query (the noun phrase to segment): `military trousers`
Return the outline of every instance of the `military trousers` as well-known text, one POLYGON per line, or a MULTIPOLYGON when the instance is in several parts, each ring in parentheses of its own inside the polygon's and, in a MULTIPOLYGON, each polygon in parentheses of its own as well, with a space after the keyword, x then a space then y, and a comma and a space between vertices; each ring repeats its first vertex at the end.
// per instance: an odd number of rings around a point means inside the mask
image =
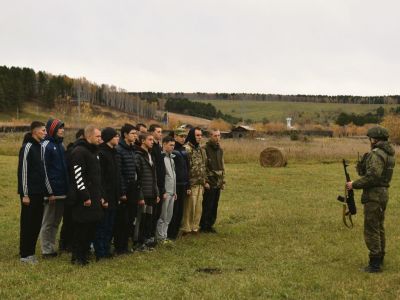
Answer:
POLYGON ((369 251, 369 257, 382 257, 385 253, 385 235, 384 222, 386 206, 386 201, 381 202, 368 202, 364 204, 364 237, 366 245, 369 251))

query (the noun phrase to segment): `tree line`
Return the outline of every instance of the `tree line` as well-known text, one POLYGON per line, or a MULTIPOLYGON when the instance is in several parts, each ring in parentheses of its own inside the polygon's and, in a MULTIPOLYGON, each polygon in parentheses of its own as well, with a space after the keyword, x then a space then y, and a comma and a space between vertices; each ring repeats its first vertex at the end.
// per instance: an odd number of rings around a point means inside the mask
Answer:
POLYGON ((131 94, 144 96, 149 98, 154 97, 167 99, 171 98, 182 99, 187 99, 191 101, 212 100, 225 100, 240 101, 238 100, 251 101, 286 102, 298 102, 321 103, 360 104, 400 104, 400 95, 376 96, 365 96, 343 95, 332 96, 326 95, 305 95, 301 94, 293 95, 264 94, 258 93, 204 93, 200 92, 194 93, 184 93, 180 92, 172 93, 164 93, 146 92, 144 93, 131 93, 131 94))
POLYGON ((366 124, 376 124, 381 123, 385 114, 385 111, 383 107, 379 107, 376 111, 375 113, 357 114, 351 113, 353 114, 348 114, 344 112, 340 113, 337 118, 336 120, 336 124, 342 126, 347 125, 352 123, 357 126, 362 126, 366 124))
POLYGON ((36 72, 32 69, 15 67, 0 66, 0 111, 13 111, 17 109, 22 109, 25 101, 33 101, 45 107, 53 108, 57 100, 66 100, 75 103, 80 101, 98 105, 102 105, 117 109, 124 112, 138 114, 142 117, 149 118, 154 118, 158 107, 157 102, 152 101, 148 101, 137 96, 130 94, 125 90, 112 85, 103 84, 99 85, 89 81, 85 78, 71 78, 65 75, 54 75, 42 71, 36 72))
POLYGON ((209 103, 198 102, 194 101, 190 101, 185 98, 168 98, 164 105, 165 110, 172 112, 189 115, 202 118, 209 119, 222 119, 232 124, 238 123, 241 119, 232 116, 228 114, 224 114, 219 110, 216 109, 216 107, 209 103))

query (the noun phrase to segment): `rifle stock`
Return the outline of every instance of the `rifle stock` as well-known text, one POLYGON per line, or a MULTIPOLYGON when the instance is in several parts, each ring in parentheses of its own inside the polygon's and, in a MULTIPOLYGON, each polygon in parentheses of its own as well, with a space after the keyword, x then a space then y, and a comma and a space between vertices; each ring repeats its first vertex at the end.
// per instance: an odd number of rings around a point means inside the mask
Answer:
MULTIPOLYGON (((345 196, 338 196, 337 200, 343 203, 343 221, 346 227, 351 228, 353 227, 352 217, 351 216, 356 214, 358 212, 357 211, 354 198, 354 191, 352 190, 347 190, 345 187, 345 196), (347 221, 348 218, 349 224, 347 221)), ((346 181, 346 183, 351 181, 350 176, 347 170, 348 164, 344 158, 342 161, 344 169, 346 181)))

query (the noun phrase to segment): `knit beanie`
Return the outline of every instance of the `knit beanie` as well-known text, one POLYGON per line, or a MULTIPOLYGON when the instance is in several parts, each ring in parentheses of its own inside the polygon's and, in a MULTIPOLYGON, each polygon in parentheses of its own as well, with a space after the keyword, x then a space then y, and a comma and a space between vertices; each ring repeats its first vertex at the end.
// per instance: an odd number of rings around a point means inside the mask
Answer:
MULTIPOLYGON (((48 136, 53 138, 56 140, 58 140, 57 133, 59 128, 64 127, 64 123, 60 120, 58 119, 54 119, 50 118, 47 122, 46 127, 47 134, 48 136)), ((62 141, 62 138, 61 139, 62 141)))
POLYGON ((116 136, 118 135, 117 131, 113 128, 109 127, 107 127, 103 129, 101 133, 101 137, 104 143, 106 143, 108 142, 116 136))

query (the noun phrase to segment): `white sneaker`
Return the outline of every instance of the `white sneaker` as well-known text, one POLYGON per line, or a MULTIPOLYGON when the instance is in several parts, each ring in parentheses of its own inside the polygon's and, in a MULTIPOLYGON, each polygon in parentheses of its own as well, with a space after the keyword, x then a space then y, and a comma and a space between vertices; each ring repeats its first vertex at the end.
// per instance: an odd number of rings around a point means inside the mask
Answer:
POLYGON ((35 256, 33 255, 29 256, 21 258, 20 257, 20 262, 30 264, 37 264, 38 262, 35 256))

